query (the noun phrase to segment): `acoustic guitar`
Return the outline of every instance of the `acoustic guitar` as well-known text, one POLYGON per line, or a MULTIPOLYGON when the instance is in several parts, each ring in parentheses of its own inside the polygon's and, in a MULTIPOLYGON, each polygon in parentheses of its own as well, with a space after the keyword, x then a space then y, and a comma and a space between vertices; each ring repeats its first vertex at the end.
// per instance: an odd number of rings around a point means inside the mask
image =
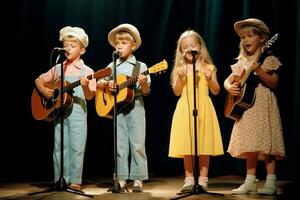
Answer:
MULTIPOLYGON (((134 97, 134 88, 130 87, 131 86, 136 83, 138 79, 138 75, 133 77, 129 77, 122 74, 116 77, 117 87, 116 94, 115 94, 111 91, 105 88, 103 89, 97 89, 95 97, 95 104, 97 113, 100 117, 113 118, 114 99, 114 95, 118 95, 116 96, 117 104, 117 109, 119 113, 126 105, 127 105, 133 101, 134 97)), ((165 59, 162 61, 154 65, 147 70, 141 73, 141 74, 145 75, 157 73, 159 74, 168 68, 168 65, 165 59)))
MULTIPOLYGON (((34 88, 31 98, 31 107, 33 116, 36 120, 40 120, 51 121, 55 118, 59 116, 62 110, 60 109, 67 109, 71 106, 73 102, 72 93, 72 89, 80 85, 80 80, 70 83, 68 81, 64 81, 62 91, 61 88, 61 83, 63 83, 59 80, 51 84, 46 84, 47 87, 54 89, 54 95, 49 99, 45 98, 38 90, 37 88, 34 88), (63 95, 63 101, 61 104, 61 95, 63 95)), ((111 75, 112 70, 109 68, 98 70, 98 71, 86 77, 90 80, 91 78, 99 79, 111 75)))
MULTIPOLYGON (((234 78, 234 82, 232 83, 237 83, 240 87, 240 94, 236 96, 234 96, 229 93, 227 93, 224 110, 224 115, 229 118, 236 120, 240 119, 244 112, 248 109, 254 104, 255 100, 255 89, 258 83, 258 79, 257 76, 252 73, 252 69, 251 66, 248 70, 244 69, 243 70, 239 76, 235 76, 234 78)), ((275 34, 271 39, 267 41, 266 45, 263 47, 262 52, 258 57, 257 62, 261 64, 262 64, 265 58, 269 55, 270 55, 270 51, 273 44, 277 41, 278 35, 279 34, 275 34)))

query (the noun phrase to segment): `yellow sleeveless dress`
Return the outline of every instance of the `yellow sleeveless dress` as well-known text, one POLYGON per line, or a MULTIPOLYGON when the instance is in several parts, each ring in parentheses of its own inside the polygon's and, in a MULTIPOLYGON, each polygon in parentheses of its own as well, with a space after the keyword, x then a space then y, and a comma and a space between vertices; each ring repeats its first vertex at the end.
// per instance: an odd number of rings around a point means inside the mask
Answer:
MULTIPOLYGON (((208 84, 202 71, 200 70, 196 75, 196 107, 198 112, 197 121, 197 151, 198 155, 211 155, 215 156, 224 154, 222 140, 218 121, 214 106, 209 95, 209 89, 208 84)), ((183 89, 181 96, 178 101, 173 117, 172 121, 169 150, 169 157, 179 158, 183 158, 184 155, 195 155, 194 134, 194 119, 193 112, 194 108, 193 75, 192 73, 187 73, 187 82, 183 89)), ((213 71, 214 67, 212 64, 207 67, 213 71)))

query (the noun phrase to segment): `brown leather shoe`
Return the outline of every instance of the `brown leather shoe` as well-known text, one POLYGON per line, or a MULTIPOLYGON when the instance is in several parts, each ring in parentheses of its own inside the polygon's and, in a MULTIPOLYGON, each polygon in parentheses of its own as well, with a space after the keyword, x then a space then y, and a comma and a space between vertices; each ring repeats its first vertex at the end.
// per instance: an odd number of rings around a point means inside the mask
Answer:
POLYGON ((82 187, 81 188, 81 184, 73 183, 71 183, 68 188, 73 190, 77 190, 81 191, 82 187))

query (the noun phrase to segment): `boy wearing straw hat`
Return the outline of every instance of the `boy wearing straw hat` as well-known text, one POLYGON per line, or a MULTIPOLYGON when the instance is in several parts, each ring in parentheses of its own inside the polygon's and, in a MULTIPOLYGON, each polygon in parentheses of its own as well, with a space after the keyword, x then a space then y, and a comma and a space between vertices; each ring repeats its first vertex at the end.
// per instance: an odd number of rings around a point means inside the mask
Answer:
MULTIPOLYGON (((108 191, 117 192, 123 192, 126 188, 127 179, 134 180, 132 192, 143 192, 143 180, 148 179, 147 158, 145 148, 145 129, 146 123, 143 96, 149 94, 151 81, 150 75, 140 74, 148 69, 145 63, 138 61, 133 54, 140 46, 142 41, 138 30, 136 27, 130 24, 121 24, 110 31, 108 35, 108 41, 115 49, 119 57, 116 61, 116 76, 121 75, 125 75, 129 77, 138 77, 137 82, 133 84, 134 98, 132 102, 124 107, 117 115, 117 174, 113 175, 120 185, 120 189, 113 187, 108 191), (130 152, 131 158, 130 163, 128 160, 130 152)), ((101 79, 98 83, 98 88, 101 89, 105 88, 112 91, 115 90, 116 85, 110 76, 110 80, 101 79)), ((114 68, 113 63, 110 63, 108 67, 114 68)))
MULTIPOLYGON (((60 30, 59 40, 63 42, 63 46, 65 51, 64 56, 65 54, 66 59, 63 63, 63 69, 62 68, 61 64, 57 64, 47 72, 39 76, 35 81, 36 88, 40 91, 42 95, 48 99, 51 99, 54 94, 54 89, 46 86, 47 83, 52 83, 60 80, 61 72, 64 69, 64 80, 70 83, 80 80, 81 86, 73 88, 72 98, 73 100, 72 105, 65 111, 64 120, 64 156, 63 160, 64 164, 64 178, 70 189, 81 190, 83 166, 85 148, 87 136, 87 108, 86 99, 89 100, 93 98, 96 90, 96 80, 94 79, 89 80, 87 76, 94 73, 93 69, 85 65, 81 57, 86 52, 86 48, 88 45, 88 36, 82 28, 67 26, 60 30)), ((54 178, 55 182, 59 181, 61 170, 60 160, 61 146, 61 121, 59 116, 54 120, 55 128, 54 149, 53 156, 55 176, 54 178)))

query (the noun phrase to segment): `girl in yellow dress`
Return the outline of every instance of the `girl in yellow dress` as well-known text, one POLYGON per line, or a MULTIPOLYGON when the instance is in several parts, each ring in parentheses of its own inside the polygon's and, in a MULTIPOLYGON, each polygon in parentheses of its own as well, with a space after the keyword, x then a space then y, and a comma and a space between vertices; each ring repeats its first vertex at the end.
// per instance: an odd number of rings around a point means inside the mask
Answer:
POLYGON ((192 190, 195 183, 193 171, 193 164, 195 152, 194 137, 194 117, 193 112, 194 108, 193 69, 193 54, 195 54, 195 71, 196 99, 197 119, 196 123, 197 127, 197 151, 199 158, 199 171, 198 184, 204 188, 207 187, 208 180, 209 160, 210 156, 224 155, 223 147, 219 125, 216 113, 213 104, 209 95, 209 91, 216 96, 221 91, 217 79, 216 68, 211 59, 203 39, 198 33, 193 30, 186 30, 180 37, 177 44, 174 66, 171 75, 171 84, 175 95, 180 96, 173 116, 170 139, 169 153, 169 157, 180 158, 184 159, 185 176, 184 185, 181 191, 184 192, 192 190))

